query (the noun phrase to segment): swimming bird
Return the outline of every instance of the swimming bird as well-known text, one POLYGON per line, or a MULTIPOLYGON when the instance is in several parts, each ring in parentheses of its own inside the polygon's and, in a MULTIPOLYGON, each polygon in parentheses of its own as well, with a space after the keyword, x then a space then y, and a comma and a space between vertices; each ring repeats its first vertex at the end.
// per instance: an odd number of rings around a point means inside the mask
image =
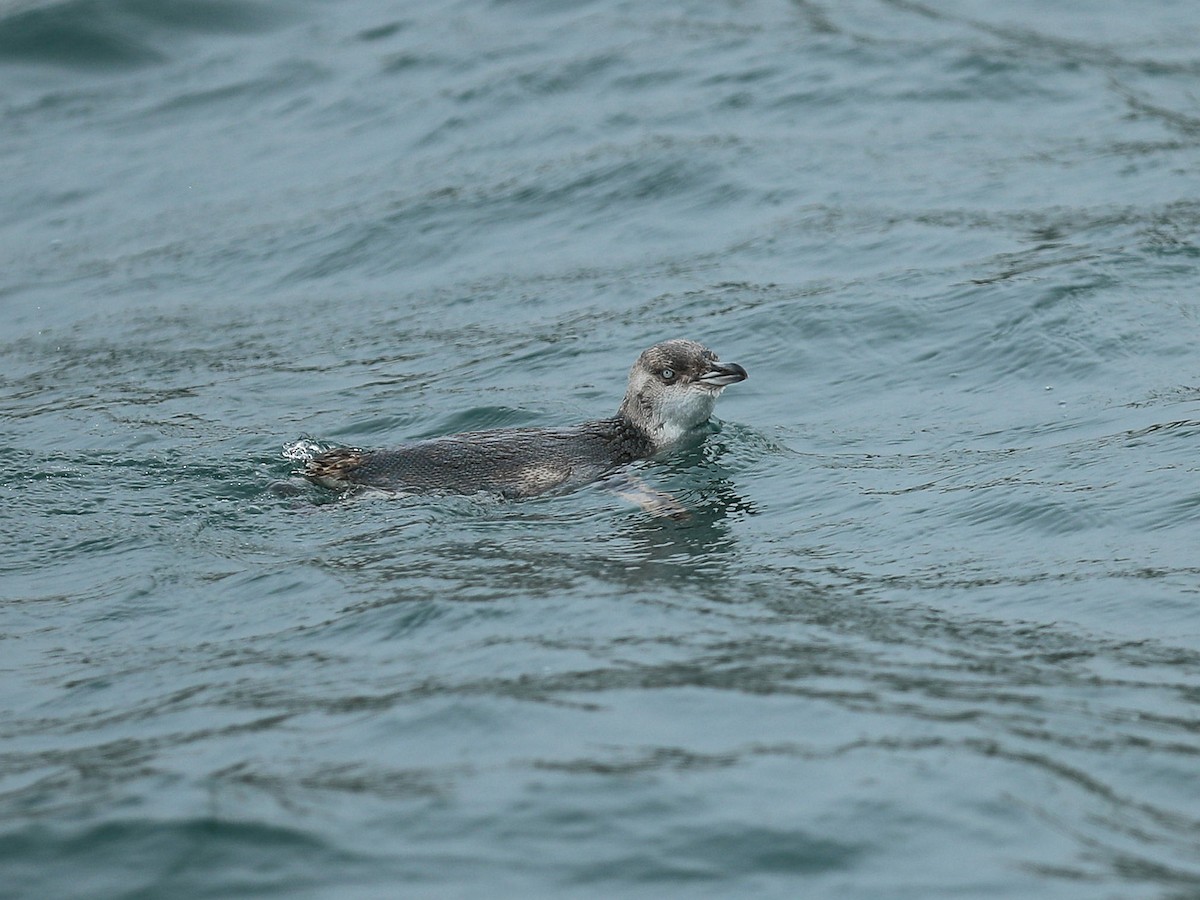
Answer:
POLYGON ((674 339, 657 343, 640 354, 630 370, 625 396, 615 416, 560 428, 507 428, 462 433, 404 444, 393 449, 367 450, 346 447, 328 450, 307 461, 300 473, 315 483, 338 490, 366 486, 404 493, 492 493, 512 499, 570 490, 599 479, 636 460, 658 457, 681 445, 709 419, 717 398, 725 387, 747 379, 746 369, 736 363, 721 363, 714 352, 692 340, 674 339))

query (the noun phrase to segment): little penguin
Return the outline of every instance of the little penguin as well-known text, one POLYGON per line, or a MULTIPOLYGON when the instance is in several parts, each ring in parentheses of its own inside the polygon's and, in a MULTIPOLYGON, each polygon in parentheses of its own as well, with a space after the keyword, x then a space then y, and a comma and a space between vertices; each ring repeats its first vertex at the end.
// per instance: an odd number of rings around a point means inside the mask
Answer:
POLYGON ((718 395, 727 386, 747 379, 746 369, 736 363, 721 363, 714 352, 693 340, 673 339, 658 343, 642 352, 630 370, 626 394, 615 416, 560 428, 508 428, 462 433, 405 444, 393 449, 369 450, 342 448, 328 450, 307 461, 301 473, 315 483, 341 491, 358 485, 405 493, 493 493, 509 499, 527 498, 552 491, 565 492, 597 480, 634 461, 659 456, 677 447, 709 419, 718 395))

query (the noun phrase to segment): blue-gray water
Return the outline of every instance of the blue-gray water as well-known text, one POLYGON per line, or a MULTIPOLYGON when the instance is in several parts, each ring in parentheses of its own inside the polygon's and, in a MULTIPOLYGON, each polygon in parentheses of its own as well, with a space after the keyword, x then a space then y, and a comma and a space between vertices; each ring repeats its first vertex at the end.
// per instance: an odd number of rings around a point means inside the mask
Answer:
POLYGON ((1200 896, 1200 98, 1200 8, 1191 0, 1122 3, 955 0, 638 1, 9 0, 0 12, 0 895, 35 898, 647 896, 1177 898, 1200 896), (598 488, 516 504, 480 498, 336 501, 317 489, 279 498, 269 488, 291 470, 283 448, 301 439, 372 446, 482 426, 566 423, 613 412, 635 353, 673 335, 699 338, 751 373, 719 402, 720 429, 701 447, 638 470, 692 508, 688 522, 659 519, 598 488))

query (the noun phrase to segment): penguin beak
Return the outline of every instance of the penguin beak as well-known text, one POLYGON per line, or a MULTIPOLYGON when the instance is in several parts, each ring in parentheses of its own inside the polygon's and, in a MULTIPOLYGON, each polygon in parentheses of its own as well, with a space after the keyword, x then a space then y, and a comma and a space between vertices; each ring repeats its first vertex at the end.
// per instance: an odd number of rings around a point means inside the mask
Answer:
POLYGON ((746 370, 741 366, 735 363, 722 363, 716 362, 711 364, 710 368, 698 379, 698 383, 711 387, 722 387, 745 380, 748 376, 746 370))

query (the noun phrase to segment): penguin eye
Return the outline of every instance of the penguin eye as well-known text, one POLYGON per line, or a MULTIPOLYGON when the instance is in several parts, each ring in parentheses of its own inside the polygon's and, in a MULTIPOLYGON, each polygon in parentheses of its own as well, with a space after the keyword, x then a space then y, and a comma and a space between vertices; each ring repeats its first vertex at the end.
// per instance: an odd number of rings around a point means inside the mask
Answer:
POLYGON ((674 380, 675 376, 674 370, 668 367, 661 370, 659 374, 664 381, 669 383, 674 380))

